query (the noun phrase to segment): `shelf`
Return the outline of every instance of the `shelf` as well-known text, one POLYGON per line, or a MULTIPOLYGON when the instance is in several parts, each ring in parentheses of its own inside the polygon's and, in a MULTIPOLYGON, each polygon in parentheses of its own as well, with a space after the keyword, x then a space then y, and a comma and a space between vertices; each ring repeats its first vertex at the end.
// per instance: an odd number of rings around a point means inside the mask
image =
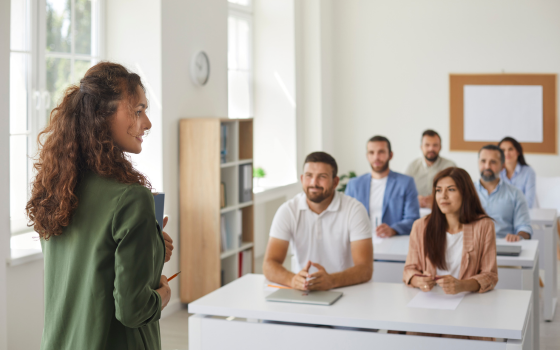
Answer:
POLYGON ((253 159, 242 159, 244 160, 240 160, 238 161, 239 165, 251 163, 253 162, 253 159))
POLYGON ((238 164, 238 162, 234 161, 233 162, 221 163, 220 166, 221 168, 225 168, 234 166, 238 164))
POLYGON ((225 213, 238 209, 240 209, 253 205, 253 201, 248 201, 250 202, 246 202, 238 204, 233 206, 229 206, 221 209, 220 212, 221 214, 225 213))
POLYGON ((229 250, 222 253, 221 254, 220 258, 223 260, 224 259, 231 256, 248 249, 253 247, 254 245, 254 243, 250 242, 243 242, 243 244, 238 248, 229 250))
POLYGON ((253 160, 251 159, 243 159, 245 160, 234 161, 225 163, 221 163, 220 166, 222 168, 232 167, 238 165, 248 164, 253 162, 253 160))

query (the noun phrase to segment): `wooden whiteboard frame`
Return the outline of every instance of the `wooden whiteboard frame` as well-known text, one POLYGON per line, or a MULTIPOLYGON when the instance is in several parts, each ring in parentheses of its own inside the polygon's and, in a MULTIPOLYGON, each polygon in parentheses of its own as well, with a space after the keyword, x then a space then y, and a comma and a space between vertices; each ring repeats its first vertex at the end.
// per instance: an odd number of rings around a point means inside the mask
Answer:
POLYGON ((496 143, 496 141, 480 142, 464 141, 464 85, 536 85, 543 86, 543 142, 539 143, 521 142, 524 152, 530 153, 551 154, 558 154, 557 139, 557 74, 450 74, 449 78, 450 96, 450 151, 478 151, 485 145, 491 143, 496 143))

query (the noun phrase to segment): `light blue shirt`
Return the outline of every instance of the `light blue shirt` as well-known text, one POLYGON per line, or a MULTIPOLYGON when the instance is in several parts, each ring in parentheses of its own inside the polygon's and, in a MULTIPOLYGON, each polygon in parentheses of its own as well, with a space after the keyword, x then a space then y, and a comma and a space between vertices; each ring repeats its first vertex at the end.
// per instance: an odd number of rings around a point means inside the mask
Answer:
POLYGON ((507 172, 505 168, 500 172, 501 179, 510 184, 520 189, 525 196, 529 208, 534 208, 535 203, 536 189, 536 175, 534 171, 530 166, 526 165, 521 165, 517 163, 514 173, 510 180, 507 176, 507 172))
POLYGON ((509 233, 516 234, 522 231, 526 232, 532 235, 532 228, 530 224, 530 215, 526 200, 520 189, 501 180, 493 192, 489 194, 479 181, 475 182, 475 187, 478 193, 482 205, 487 214, 494 220, 496 235, 497 238, 504 238, 509 233))

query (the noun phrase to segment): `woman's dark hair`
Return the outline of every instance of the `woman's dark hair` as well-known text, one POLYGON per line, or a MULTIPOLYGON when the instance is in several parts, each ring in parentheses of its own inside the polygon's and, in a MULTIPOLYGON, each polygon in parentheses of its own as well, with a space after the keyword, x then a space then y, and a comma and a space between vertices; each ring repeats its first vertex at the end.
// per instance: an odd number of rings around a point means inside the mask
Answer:
POLYGON ((446 217, 441 211, 436 200, 436 188, 438 181, 446 177, 450 177, 454 181, 457 188, 462 197, 462 203, 459 220, 463 224, 468 224, 488 217, 482 206, 473 183, 468 173, 463 169, 455 167, 451 167, 441 171, 434 177, 432 194, 433 198, 432 211, 427 220, 426 230, 424 236, 424 246, 428 259, 438 268, 442 270, 447 270, 446 259, 446 234, 448 227, 446 217))
POLYGON ((517 162, 522 165, 524 166, 528 165, 525 160, 524 157, 522 146, 518 141, 513 138, 508 136, 504 138, 499 142, 498 147, 500 147, 503 142, 510 142, 516 150, 518 153, 518 157, 517 162))
POLYGON ((39 151, 34 166, 36 176, 32 184, 31 195, 26 207, 29 224, 45 240, 62 233, 64 227, 68 226, 73 213, 79 204, 75 191, 84 173, 91 171, 103 177, 112 179, 125 184, 139 184, 151 190, 151 185, 148 179, 133 167, 127 154, 114 143, 111 133, 111 123, 121 102, 128 103, 131 117, 131 126, 135 117, 130 105, 138 98, 137 87, 144 88, 138 75, 130 72, 121 65, 109 62, 101 62, 90 68, 80 82, 80 86, 72 85, 67 88, 59 105, 51 111, 49 124, 38 136, 39 151))

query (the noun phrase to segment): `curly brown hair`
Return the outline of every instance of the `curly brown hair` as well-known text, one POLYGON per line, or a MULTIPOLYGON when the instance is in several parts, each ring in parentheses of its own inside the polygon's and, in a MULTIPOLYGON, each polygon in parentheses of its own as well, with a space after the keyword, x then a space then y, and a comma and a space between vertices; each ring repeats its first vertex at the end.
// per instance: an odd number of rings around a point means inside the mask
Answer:
POLYGON ((39 151, 34 166, 36 176, 32 184, 31 197, 26 206, 26 210, 29 221, 28 226, 33 227, 43 240, 62 234, 64 227, 68 226, 73 213, 78 205, 78 198, 75 193, 76 188, 84 174, 91 171, 103 177, 110 178, 125 184, 139 184, 151 190, 152 186, 147 178, 133 167, 128 155, 114 143, 111 133, 111 123, 121 102, 131 102, 138 98, 136 91, 139 85, 144 90, 140 77, 119 64, 108 62, 100 62, 89 69, 81 80, 79 86, 73 85, 67 88, 61 102, 50 114, 50 123, 38 136, 39 151))

